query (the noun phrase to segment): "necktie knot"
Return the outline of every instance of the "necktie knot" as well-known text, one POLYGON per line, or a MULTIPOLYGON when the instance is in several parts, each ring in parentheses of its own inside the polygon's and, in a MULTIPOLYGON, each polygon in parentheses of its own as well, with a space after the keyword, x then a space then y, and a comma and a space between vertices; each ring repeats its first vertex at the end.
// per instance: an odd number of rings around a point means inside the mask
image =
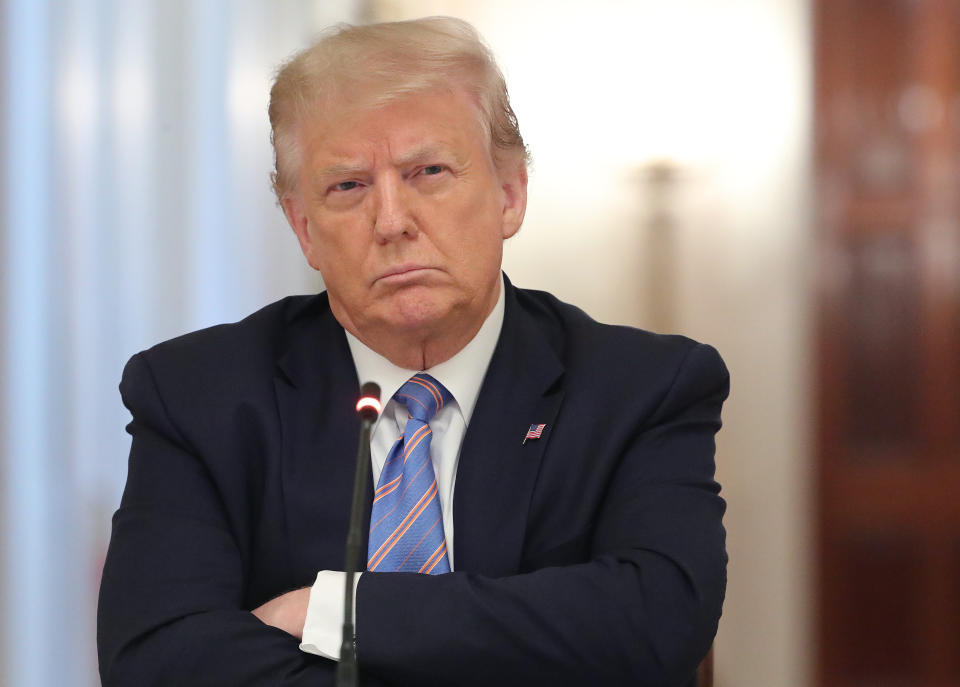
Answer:
POLYGON ((412 417, 422 422, 429 422, 440 408, 453 399, 452 395, 436 379, 425 373, 419 373, 407 381, 393 396, 395 400, 405 405, 412 417))

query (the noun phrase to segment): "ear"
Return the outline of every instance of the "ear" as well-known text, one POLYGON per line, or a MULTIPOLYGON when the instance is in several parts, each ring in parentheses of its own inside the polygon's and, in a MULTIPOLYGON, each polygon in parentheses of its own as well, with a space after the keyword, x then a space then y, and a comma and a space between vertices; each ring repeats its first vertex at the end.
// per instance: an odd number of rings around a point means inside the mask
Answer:
POLYGON ((299 242, 301 249, 309 264, 314 270, 319 270, 318 263, 314 255, 314 247, 309 231, 309 220, 305 211, 302 198, 298 192, 284 194, 281 200, 284 213, 299 242))
POLYGON ((509 163, 500 173, 500 179, 504 202, 503 211, 502 233, 505 240, 516 234, 522 224, 525 214, 527 199, 527 190, 528 178, 526 166, 523 162, 518 161, 509 163))

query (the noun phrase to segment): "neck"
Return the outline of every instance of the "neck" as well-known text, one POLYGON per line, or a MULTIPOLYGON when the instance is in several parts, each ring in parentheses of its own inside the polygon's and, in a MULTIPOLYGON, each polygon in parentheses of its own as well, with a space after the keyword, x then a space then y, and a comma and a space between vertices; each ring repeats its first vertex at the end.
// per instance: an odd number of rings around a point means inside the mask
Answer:
POLYGON ((406 337, 394 336, 386 338, 365 339, 360 333, 351 332, 367 346, 382 355, 395 365, 410 370, 426 370, 446 361, 455 356, 470 342, 479 330, 481 323, 477 327, 465 332, 461 336, 427 337, 406 337))

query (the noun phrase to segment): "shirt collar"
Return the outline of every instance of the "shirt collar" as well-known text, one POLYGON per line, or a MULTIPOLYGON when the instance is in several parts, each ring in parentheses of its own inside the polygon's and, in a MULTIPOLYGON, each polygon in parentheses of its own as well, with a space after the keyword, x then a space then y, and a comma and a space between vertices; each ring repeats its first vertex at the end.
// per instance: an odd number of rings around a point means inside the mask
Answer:
MULTIPOLYGON (((464 420, 465 426, 469 424, 485 374, 501 332, 505 308, 505 286, 501 272, 500 289, 496 304, 473 339, 450 359, 424 371, 434 377, 450 391, 456 401, 464 420)), ((346 330, 347 340, 360 382, 375 381, 381 387, 381 398, 385 406, 392 396, 417 370, 410 370, 397 366, 367 346, 346 330)))

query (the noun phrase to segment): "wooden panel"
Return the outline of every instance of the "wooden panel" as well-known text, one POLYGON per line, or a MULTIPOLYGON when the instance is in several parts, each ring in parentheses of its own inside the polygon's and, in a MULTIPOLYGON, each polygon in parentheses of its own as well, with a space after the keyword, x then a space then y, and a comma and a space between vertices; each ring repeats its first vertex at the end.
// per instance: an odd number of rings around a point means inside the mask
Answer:
POLYGON ((711 645, 710 650, 699 666, 697 672, 697 678, 696 687, 713 687, 714 681, 713 677, 714 673, 714 661, 713 657, 714 649, 711 645))
POLYGON ((826 153, 836 157, 844 176, 853 183, 850 190, 859 195, 884 193, 911 186, 914 176, 910 149, 900 121, 900 98, 911 77, 914 48, 911 28, 915 23, 915 3, 901 0, 871 0, 869 11, 864 11, 864 3, 848 0, 835 0, 828 5, 821 3, 818 8, 830 34, 843 38, 820 45, 821 51, 826 53, 824 62, 833 73, 821 76, 843 87, 831 87, 823 104, 827 115, 823 122, 827 132, 826 153))
POLYGON ((815 0, 815 90, 817 310, 817 521, 819 590, 817 628, 819 654, 816 682, 821 687, 960 686, 960 0, 815 0))
MULTIPOLYGON (((838 332, 846 341, 845 363, 846 377, 842 382, 848 404, 847 412, 846 439, 849 444, 872 444, 901 445, 916 441, 917 422, 918 382, 921 370, 919 355, 920 304, 916 258, 912 243, 904 232, 891 231, 883 234, 861 234, 847 242, 847 261, 850 267, 850 281, 846 294, 845 334, 838 332)), ((861 457, 872 453, 857 453, 855 447, 850 455, 861 457)))
POLYGON ((951 553, 952 563, 950 567, 950 579, 952 583, 950 586, 949 597, 945 602, 947 609, 948 626, 947 631, 947 651, 949 658, 948 668, 949 674, 960 676, 960 537, 955 542, 951 553))
POLYGON ((889 460, 872 464, 852 462, 844 465, 833 466, 826 473, 829 484, 823 484, 824 516, 836 526, 856 531, 871 527, 877 529, 900 529, 917 532, 928 532, 944 541, 936 546, 949 547, 949 536, 960 529, 960 464, 939 464, 930 460, 905 468, 902 463, 889 460), (905 475, 906 470, 914 474, 905 475))
POLYGON ((911 677, 920 673, 922 650, 918 610, 922 596, 920 552, 911 537, 876 533, 841 539, 837 544, 837 555, 835 570, 838 599, 843 599, 842 610, 837 616, 836 636, 844 642, 845 650, 837 655, 837 673, 848 681, 842 684, 870 686, 902 682, 908 685, 911 677))

